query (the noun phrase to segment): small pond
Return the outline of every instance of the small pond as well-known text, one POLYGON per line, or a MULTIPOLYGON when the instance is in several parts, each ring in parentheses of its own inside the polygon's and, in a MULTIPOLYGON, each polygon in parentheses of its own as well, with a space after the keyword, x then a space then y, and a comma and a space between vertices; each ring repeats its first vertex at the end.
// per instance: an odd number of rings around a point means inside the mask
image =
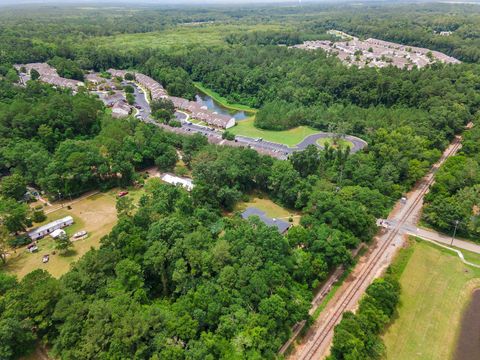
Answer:
POLYGON ((220 114, 227 115, 234 117, 238 121, 243 120, 251 116, 248 112, 229 109, 224 107, 215 101, 208 95, 199 92, 196 96, 196 102, 202 104, 202 106, 206 106, 209 110, 214 111, 220 114))
POLYGON ((460 332, 453 358, 455 360, 478 360, 480 356, 480 289, 476 289, 472 294, 472 298, 463 315, 460 327, 460 332))

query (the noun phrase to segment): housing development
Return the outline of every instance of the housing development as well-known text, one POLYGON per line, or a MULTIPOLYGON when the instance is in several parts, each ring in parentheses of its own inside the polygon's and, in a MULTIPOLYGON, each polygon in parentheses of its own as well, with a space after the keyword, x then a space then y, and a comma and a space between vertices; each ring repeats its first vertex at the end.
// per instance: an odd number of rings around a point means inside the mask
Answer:
POLYGON ((480 4, 464 2, 372 1, 360 2, 336 1, 185 0, 109 1, 0 0, 0 360, 73 360, 122 359, 155 360, 480 360, 480 4))
POLYGON ((342 62, 350 66, 353 65, 360 67, 377 67, 381 68, 391 65, 400 68, 412 69, 413 67, 422 68, 437 61, 442 63, 451 64, 459 64, 460 61, 450 56, 448 56, 438 51, 433 51, 426 48, 422 48, 394 43, 372 38, 361 40, 356 37, 341 33, 347 40, 335 42, 323 40, 313 41, 306 41, 302 44, 291 46, 294 48, 309 50, 314 50, 321 49, 333 56, 337 56, 342 62))

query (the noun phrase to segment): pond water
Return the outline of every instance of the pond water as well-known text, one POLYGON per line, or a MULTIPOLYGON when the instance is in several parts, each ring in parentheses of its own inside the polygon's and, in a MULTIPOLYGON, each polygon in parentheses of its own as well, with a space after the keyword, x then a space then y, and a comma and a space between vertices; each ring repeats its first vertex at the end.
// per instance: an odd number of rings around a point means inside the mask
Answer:
POLYGON ((456 360, 478 360, 480 356, 480 289, 478 289, 473 292, 471 300, 463 315, 461 325, 459 337, 456 345, 456 349, 453 358, 456 360))
POLYGON ((199 92, 196 96, 196 102, 202 104, 202 106, 206 106, 209 110, 214 111, 220 114, 227 115, 234 117, 238 121, 243 120, 252 115, 244 111, 239 111, 226 108, 221 105, 215 101, 208 95, 199 92))

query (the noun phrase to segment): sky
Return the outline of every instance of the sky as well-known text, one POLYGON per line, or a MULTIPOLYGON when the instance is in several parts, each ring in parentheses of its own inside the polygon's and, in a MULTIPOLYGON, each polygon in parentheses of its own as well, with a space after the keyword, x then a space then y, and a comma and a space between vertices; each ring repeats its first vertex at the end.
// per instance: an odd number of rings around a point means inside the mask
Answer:
MULTIPOLYGON (((92 0, 0 0, 0 5, 25 4, 75 4, 88 3, 95 4, 110 3, 108 4, 117 3, 126 3, 142 5, 143 4, 159 4, 157 5, 166 4, 170 5, 179 4, 192 4, 199 5, 207 3, 228 4, 232 4, 253 3, 257 4, 270 3, 298 3, 298 0, 99 0, 96 1, 92 0)), ((299 0, 302 2, 339 2, 339 0, 299 0)), ((368 1, 370 0, 362 0, 361 2, 368 1)))
POLYGON ((300 2, 305 4, 310 3, 328 3, 351 2, 365 3, 366 2, 381 2, 385 3, 402 2, 460 2, 470 1, 478 4, 479 0, 397 0, 0 0, 0 5, 42 4, 52 4, 56 5, 61 4, 86 4, 86 3, 94 5, 109 4, 131 4, 142 5, 146 4, 169 5, 182 5, 191 4, 195 5, 212 4, 253 4, 298 3, 300 2))

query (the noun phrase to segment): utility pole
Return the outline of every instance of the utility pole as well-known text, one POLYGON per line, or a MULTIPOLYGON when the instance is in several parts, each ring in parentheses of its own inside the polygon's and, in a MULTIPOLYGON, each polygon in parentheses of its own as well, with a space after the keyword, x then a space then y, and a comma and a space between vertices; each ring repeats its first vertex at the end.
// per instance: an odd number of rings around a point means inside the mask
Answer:
POLYGON ((460 222, 459 220, 455 220, 455 226, 454 231, 451 242, 450 246, 454 245, 453 244, 453 243, 456 233, 458 225, 460 222))

